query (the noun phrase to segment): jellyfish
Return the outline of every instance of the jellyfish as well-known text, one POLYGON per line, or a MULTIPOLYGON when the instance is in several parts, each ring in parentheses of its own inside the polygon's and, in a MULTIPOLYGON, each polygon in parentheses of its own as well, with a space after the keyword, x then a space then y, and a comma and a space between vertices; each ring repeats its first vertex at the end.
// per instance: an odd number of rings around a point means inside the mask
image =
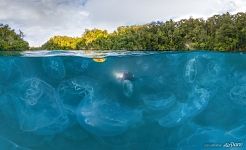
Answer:
POLYGON ((111 101, 106 100, 103 98, 96 97, 94 100, 89 100, 83 101, 78 109, 77 116, 78 121, 82 127, 88 131, 89 132, 97 136, 114 136, 119 135, 125 132, 132 126, 141 119, 141 112, 137 110, 134 110, 125 106, 123 106, 118 103, 111 101))
POLYGON ((207 106, 209 101, 210 95, 209 91, 203 88, 195 87, 189 95, 189 100, 187 104, 186 111, 186 112, 190 112, 192 113, 193 111, 193 115, 195 115, 199 113, 204 110, 207 106))
POLYGON ((184 110, 186 106, 185 104, 180 103, 176 106, 174 107, 176 108, 163 117, 161 117, 158 121, 159 125, 165 127, 174 127, 181 124, 188 116, 190 114, 187 114, 184 110))
POLYGON ((158 122, 161 126, 166 127, 174 127, 193 117, 197 115, 201 112, 207 107, 210 95, 208 91, 205 89, 196 87, 189 95, 188 97, 188 101, 185 103, 177 103, 175 107, 166 115, 161 118, 158 122))
POLYGON ((176 98, 174 94, 167 92, 158 92, 160 93, 149 94, 142 97, 144 98, 142 98, 144 102, 144 103, 149 110, 156 111, 167 110, 167 109, 172 107, 172 105, 173 107, 176 101, 176 98))
POLYGON ((122 80, 123 92, 126 97, 128 97, 132 96, 134 90, 134 86, 132 82, 128 80, 124 80, 123 82, 122 80))
POLYGON ((25 148, 18 145, 12 141, 7 139, 3 137, 0 137, 0 149, 3 150, 30 150, 27 148, 25 148))
POLYGON ((26 132, 34 132, 40 134, 53 134, 61 131, 65 128, 68 123, 63 111, 55 90, 55 89, 45 82, 37 78, 30 78, 20 82, 15 85, 11 94, 13 98, 13 102, 15 105, 20 126, 20 129, 26 132))
POLYGON ((210 62, 210 64, 209 62, 207 66, 208 70, 208 71, 210 74, 215 76, 218 75, 221 69, 219 65, 217 64, 215 63, 217 62, 210 62))
POLYGON ((85 98, 89 98, 92 99, 94 95, 95 91, 99 89, 97 82, 92 79, 88 77, 82 76, 75 78, 64 81, 58 86, 58 93, 61 100, 65 109, 71 113, 75 113, 77 108, 82 100, 85 98))
POLYGON ((54 79, 62 79, 64 78, 66 74, 65 67, 61 58, 59 57, 46 57, 44 58, 43 59, 43 63, 42 63, 44 71, 48 76, 54 79))
POLYGON ((201 64, 200 63, 199 70, 200 78, 198 80, 199 85, 203 87, 209 88, 213 88, 213 91, 215 91, 214 87, 216 87, 216 88, 220 85, 219 82, 224 80, 225 76, 221 76, 220 73, 222 72, 222 68, 220 66, 222 65, 221 62, 217 61, 216 62, 212 60, 206 60, 206 61, 201 64))
POLYGON ((238 140, 246 139, 246 128, 245 124, 238 126, 227 132, 227 134, 228 134, 234 137, 235 138, 240 139, 238 140))
POLYGON ((243 149, 241 141, 239 141, 226 133, 225 131, 217 129, 211 128, 209 129, 201 129, 196 132, 189 137, 181 141, 178 145, 178 150, 189 150, 208 149, 208 150, 217 149, 221 150, 233 148, 240 150, 244 150, 243 149), (232 147, 232 144, 236 144, 239 146, 235 147, 232 147))
POLYGON ((78 68, 82 71, 88 70, 86 69, 89 67, 90 61, 88 59, 84 59, 82 60, 79 62, 78 62, 80 67, 78 68))
POLYGON ((66 139, 68 139, 74 141, 79 141, 79 142, 87 140, 89 137, 90 139, 89 133, 83 129, 81 128, 79 124, 74 125, 73 127, 69 128, 62 133, 66 139))
POLYGON ((173 93, 164 91, 165 92, 161 92, 157 91, 159 92, 144 93, 139 96, 144 105, 145 119, 149 119, 147 120, 151 122, 153 121, 157 121, 161 118, 172 109, 173 105, 174 107, 176 103, 176 98, 174 94, 173 93))
POLYGON ((242 105, 246 105, 246 85, 237 85, 235 86, 231 89, 229 95, 230 93, 230 98, 234 103, 242 105))
POLYGON ((91 60, 87 58, 75 57, 71 57, 73 58, 66 58, 64 62, 65 67, 68 72, 71 73, 79 74, 83 73, 87 71, 91 62, 91 60))
POLYGON ((196 79, 197 73, 197 62, 196 58, 191 58, 193 59, 190 59, 187 63, 185 67, 185 71, 184 76, 185 80, 189 83, 193 83, 196 79))

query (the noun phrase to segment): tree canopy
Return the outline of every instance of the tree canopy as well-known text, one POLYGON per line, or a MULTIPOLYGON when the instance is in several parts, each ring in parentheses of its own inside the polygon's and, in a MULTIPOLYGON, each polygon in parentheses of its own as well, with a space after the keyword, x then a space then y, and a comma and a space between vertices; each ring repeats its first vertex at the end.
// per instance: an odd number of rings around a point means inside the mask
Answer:
POLYGON ((29 43, 23 40, 24 35, 20 30, 18 34, 7 25, 0 24, 0 50, 7 50, 5 51, 14 50, 25 50, 29 49, 29 43))
MULTIPOLYGON (((169 20, 165 22, 154 22, 142 25, 122 26, 117 28, 114 32, 110 33, 108 31, 99 29, 86 30, 80 37, 56 36, 51 38, 39 48, 32 48, 36 50, 40 49, 55 50, 129 50, 208 50, 231 51, 242 51, 246 50, 246 13, 240 13, 234 14, 227 13, 220 15, 215 15, 205 20, 201 18, 193 18, 178 20, 180 21, 169 20)), ((27 42, 23 40, 23 34, 20 30, 18 34, 7 25, 0 24, 0 50, 25 50, 29 48, 29 46, 27 42)))
POLYGON ((246 13, 238 13, 234 15, 227 13, 220 15, 215 15, 205 20, 201 18, 192 18, 175 21, 171 20, 164 22, 154 22, 143 25, 123 26, 118 28, 113 33, 109 33, 105 30, 96 29, 88 30, 80 37, 73 38, 64 36, 56 36, 52 38, 42 46, 42 49, 77 49, 84 50, 82 49, 103 50, 198 50, 218 50, 223 51, 246 50, 246 13))

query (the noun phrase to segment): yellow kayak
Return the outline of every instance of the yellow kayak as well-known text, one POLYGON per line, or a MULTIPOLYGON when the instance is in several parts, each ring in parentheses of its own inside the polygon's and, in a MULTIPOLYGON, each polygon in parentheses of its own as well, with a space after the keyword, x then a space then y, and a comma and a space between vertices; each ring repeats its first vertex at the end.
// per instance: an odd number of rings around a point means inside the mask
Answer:
POLYGON ((102 58, 98 58, 96 57, 92 59, 94 60, 92 61, 94 61, 98 63, 102 63, 106 61, 106 58, 100 57, 102 58))

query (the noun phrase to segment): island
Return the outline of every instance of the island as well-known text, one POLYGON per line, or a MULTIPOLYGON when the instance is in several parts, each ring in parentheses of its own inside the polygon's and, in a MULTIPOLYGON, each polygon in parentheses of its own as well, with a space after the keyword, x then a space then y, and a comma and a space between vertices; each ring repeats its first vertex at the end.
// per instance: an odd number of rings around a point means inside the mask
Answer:
POLYGON ((119 27, 115 31, 111 33, 106 30, 97 29, 85 30, 81 37, 55 36, 50 39, 40 47, 29 47, 28 43, 23 39, 24 35, 20 30, 18 34, 7 25, 0 24, 0 50, 6 51, 15 50, 124 50, 161 51, 190 50, 200 50, 223 51, 242 51, 246 50, 246 13, 240 12, 241 13, 233 14, 227 13, 219 15, 215 15, 206 19, 200 18, 194 18, 184 19, 177 21, 171 20, 164 22, 157 21, 142 25, 123 26, 119 27))

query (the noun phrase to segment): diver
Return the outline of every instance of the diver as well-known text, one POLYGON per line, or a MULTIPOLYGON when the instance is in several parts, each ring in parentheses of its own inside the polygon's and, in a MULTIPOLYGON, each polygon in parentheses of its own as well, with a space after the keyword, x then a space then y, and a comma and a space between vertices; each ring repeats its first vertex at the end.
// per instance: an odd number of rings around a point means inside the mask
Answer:
POLYGON ((129 72, 124 72, 123 75, 123 80, 125 80, 134 81, 135 79, 135 77, 133 73, 129 72))
POLYGON ((134 89, 134 85, 133 80, 134 82, 135 78, 134 74, 128 71, 121 71, 123 72, 119 72, 115 73, 116 80, 117 78, 120 82, 123 90, 123 94, 127 97, 131 97, 133 94, 134 89))
POLYGON ((125 72, 116 73, 116 78, 122 81, 126 80, 130 81, 134 81, 135 79, 135 77, 133 73, 127 71, 123 71, 125 72))

